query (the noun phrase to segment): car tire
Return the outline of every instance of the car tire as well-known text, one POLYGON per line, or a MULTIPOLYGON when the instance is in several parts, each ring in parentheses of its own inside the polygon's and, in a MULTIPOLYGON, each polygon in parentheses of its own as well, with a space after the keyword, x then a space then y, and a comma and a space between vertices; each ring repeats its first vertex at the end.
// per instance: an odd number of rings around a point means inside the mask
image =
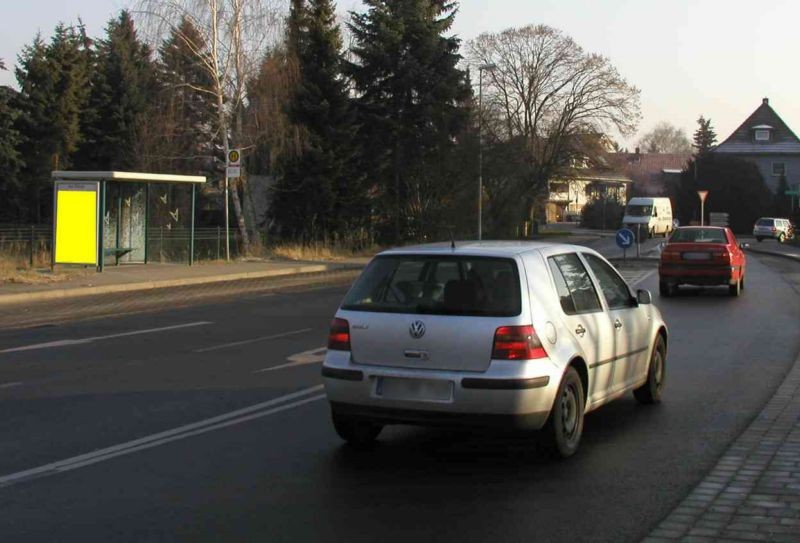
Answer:
POLYGON ((640 387, 633 391, 634 396, 637 401, 642 404, 652 404, 661 402, 664 384, 666 360, 666 347, 663 337, 659 335, 656 341, 652 352, 648 370, 647 381, 640 387))
POLYGON ((659 293, 661 297, 669 297, 673 295, 673 286, 669 283, 665 281, 659 281, 659 293))
POLYGON ((733 285, 729 285, 729 294, 734 297, 738 297, 741 293, 742 285, 742 280, 741 278, 733 285))
POLYGON ((756 237, 757 242, 761 242, 763 241, 763 237, 756 237))
POLYGON ((373 445, 383 428, 382 425, 333 413, 332 414, 332 419, 335 430, 339 437, 351 445, 358 448, 366 448, 373 445))
POLYGON ((740 279, 740 289, 743 290, 745 289, 745 275, 742 275, 740 279))
POLYGON ((778 236, 777 241, 782 244, 785 240, 785 235, 782 231, 778 236))
POLYGON ((545 445, 548 453, 555 458, 567 458, 575 454, 578 449, 584 426, 585 394, 581 380, 575 368, 570 366, 563 375, 550 415, 544 429, 545 445))

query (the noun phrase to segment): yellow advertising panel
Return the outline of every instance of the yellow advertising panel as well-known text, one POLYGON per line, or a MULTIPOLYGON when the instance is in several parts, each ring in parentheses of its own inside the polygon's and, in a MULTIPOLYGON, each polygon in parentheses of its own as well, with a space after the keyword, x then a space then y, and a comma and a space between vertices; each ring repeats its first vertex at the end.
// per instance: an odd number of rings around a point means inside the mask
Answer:
POLYGON ((55 264, 80 264, 97 265, 98 247, 98 211, 97 204, 98 192, 96 183, 66 183, 56 184, 55 264))

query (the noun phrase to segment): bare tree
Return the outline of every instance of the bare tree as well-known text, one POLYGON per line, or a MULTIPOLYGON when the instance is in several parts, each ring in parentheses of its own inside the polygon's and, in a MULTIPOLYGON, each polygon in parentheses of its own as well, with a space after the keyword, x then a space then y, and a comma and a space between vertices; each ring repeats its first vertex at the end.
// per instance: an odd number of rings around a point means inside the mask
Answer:
POLYGON ((517 142, 524 150, 529 170, 525 184, 520 190, 527 201, 527 218, 531 218, 535 199, 544 192, 550 179, 563 173, 584 151, 582 140, 615 131, 624 135, 633 133, 640 117, 639 90, 628 83, 606 57, 586 52, 569 37, 558 30, 544 25, 508 29, 499 33, 484 33, 468 44, 468 57, 472 64, 492 67, 483 71, 483 116, 485 129, 496 141, 517 142))
POLYGON ((684 153, 688 154, 692 152, 692 145, 684 131, 666 121, 661 121, 651 131, 647 133, 640 139, 638 144, 642 151, 649 153, 684 153))
MULTIPOLYGON (((229 149, 236 146, 246 146, 248 142, 244 141, 243 114, 247 101, 247 82, 258 74, 260 64, 267 50, 279 40, 284 21, 285 7, 280 0, 139 0, 137 15, 144 19, 151 39, 158 42, 171 32, 178 32, 184 42, 201 60, 210 77, 211 87, 191 87, 196 91, 212 95, 217 103, 216 138, 227 156, 229 149), (203 47, 188 36, 180 34, 180 23, 184 18, 190 20, 208 47, 203 47)), ((246 223, 236 183, 234 183, 231 197, 245 251, 249 250, 250 242, 246 223)))

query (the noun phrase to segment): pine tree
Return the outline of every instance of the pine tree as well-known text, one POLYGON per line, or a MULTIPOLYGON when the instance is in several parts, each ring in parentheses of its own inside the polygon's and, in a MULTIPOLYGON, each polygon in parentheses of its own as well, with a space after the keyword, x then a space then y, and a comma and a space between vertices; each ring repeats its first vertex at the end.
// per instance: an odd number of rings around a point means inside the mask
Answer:
POLYGON ((9 87, 4 86, 0 88, 0 222, 17 222, 21 220, 22 204, 22 198, 19 174, 24 164, 19 150, 21 146, 21 136, 14 124, 20 113, 15 106, 15 91, 9 87))
POLYGON ((354 168, 355 115, 349 100, 347 85, 341 74, 342 64, 341 54, 342 40, 336 20, 334 5, 331 0, 293 0, 288 28, 290 46, 298 62, 300 77, 289 108, 289 118, 293 123, 302 127, 306 135, 306 144, 299 156, 290 159, 286 165, 284 175, 275 193, 275 218, 286 234, 296 237, 319 239, 349 237, 354 229, 363 225, 367 215, 366 192, 362 183, 363 175, 354 168))
POLYGON ((48 196, 52 188, 50 172, 57 169, 69 169, 73 164, 73 157, 83 138, 80 128, 80 120, 87 101, 88 91, 87 78, 88 42, 82 27, 69 27, 59 24, 49 45, 37 36, 32 44, 23 50, 16 72, 16 76, 20 90, 17 100, 20 113, 16 124, 24 142, 22 146, 25 167, 21 175, 28 209, 27 219, 40 222, 50 214, 52 199, 48 196))
POLYGON ((89 104, 90 114, 86 129, 86 140, 80 156, 81 169, 122 170, 135 168, 138 159, 135 155, 137 132, 144 120, 154 91, 155 70, 150 58, 150 48, 138 40, 133 20, 128 12, 123 9, 118 18, 110 20, 106 29, 106 39, 98 41, 89 104))
POLYGON ((216 115, 214 97, 209 91, 213 85, 210 74, 203 64, 203 55, 207 47, 201 35, 189 18, 184 18, 160 47, 157 77, 158 90, 156 102, 153 106, 156 118, 147 123, 151 128, 153 151, 158 153, 158 170, 210 175, 214 168, 214 147, 213 121, 216 115))
POLYGON ((414 231, 421 237, 425 212, 437 185, 444 179, 437 171, 444 158, 453 149, 455 139, 467 123, 467 111, 462 105, 471 94, 465 72, 458 69, 460 40, 444 35, 451 29, 456 11, 456 3, 445 0, 410 0, 403 2, 388 0, 364 0, 368 10, 364 13, 353 13, 353 21, 350 27, 356 43, 352 51, 356 61, 348 65, 358 96, 360 135, 369 176, 378 181, 384 205, 394 224, 394 240, 398 241, 414 231), (410 216, 420 219, 418 225, 410 224, 403 218, 410 216))
POLYGON ((697 155, 702 155, 709 151, 711 147, 715 145, 717 138, 716 134, 711 125, 711 119, 706 120, 702 115, 697 121, 698 127, 693 136, 693 146, 695 147, 697 155))

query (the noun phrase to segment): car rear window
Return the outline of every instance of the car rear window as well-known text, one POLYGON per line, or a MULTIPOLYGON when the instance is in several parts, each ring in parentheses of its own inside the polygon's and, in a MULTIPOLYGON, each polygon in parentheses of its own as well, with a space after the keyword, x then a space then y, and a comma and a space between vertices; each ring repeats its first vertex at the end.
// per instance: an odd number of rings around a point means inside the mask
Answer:
POLYGON ((515 260, 489 257, 408 255, 389 255, 375 258, 362 274, 345 297, 342 309, 359 311, 419 314, 489 316, 515 316, 521 313, 521 291, 517 266, 515 260))
POLYGON ((670 238, 670 242, 682 242, 705 243, 727 243, 725 232, 723 229, 715 228, 694 228, 682 229, 678 228, 670 238))
POLYGON ((759 226, 765 226, 770 227, 774 226, 774 219, 770 219, 762 218, 757 221, 756 225, 759 226))

